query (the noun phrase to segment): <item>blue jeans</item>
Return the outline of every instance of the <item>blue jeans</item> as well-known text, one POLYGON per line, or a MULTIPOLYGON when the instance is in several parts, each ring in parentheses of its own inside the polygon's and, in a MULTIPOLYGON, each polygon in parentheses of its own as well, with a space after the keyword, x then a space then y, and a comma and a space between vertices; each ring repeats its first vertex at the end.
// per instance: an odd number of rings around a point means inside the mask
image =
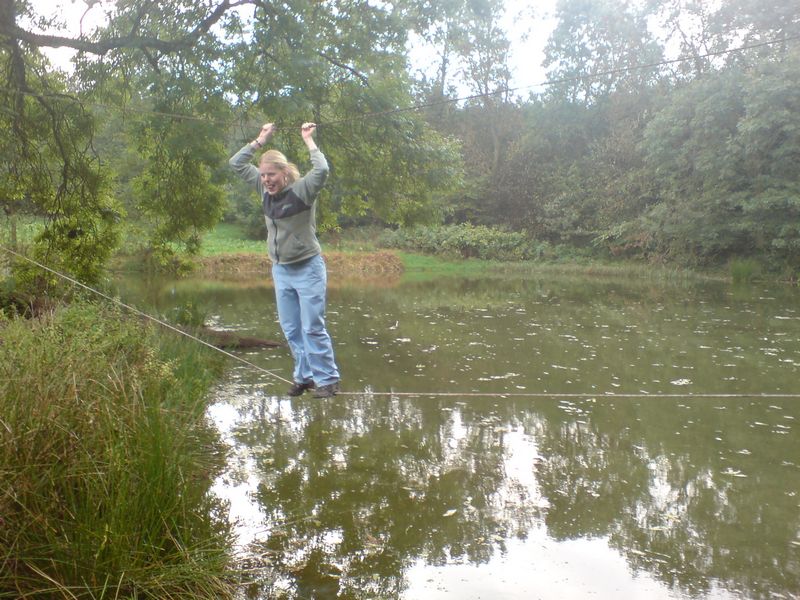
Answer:
POLYGON ((339 381, 339 372, 335 362, 332 341, 325 325, 325 318, 327 275, 325 264, 320 254, 301 262, 293 264, 273 264, 272 272, 276 296, 279 321, 295 361, 293 377, 297 383, 306 383, 312 381, 319 387, 339 381))

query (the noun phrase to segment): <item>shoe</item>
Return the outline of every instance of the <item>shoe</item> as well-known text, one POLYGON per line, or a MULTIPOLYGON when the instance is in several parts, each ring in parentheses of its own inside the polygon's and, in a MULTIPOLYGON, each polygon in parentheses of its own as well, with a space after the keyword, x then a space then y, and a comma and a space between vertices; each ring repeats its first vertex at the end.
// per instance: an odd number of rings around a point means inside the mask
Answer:
POLYGON ((315 385, 313 381, 301 383, 296 382, 291 386, 287 392, 287 396, 294 397, 301 396, 306 390, 310 390, 315 389, 315 385))
POLYGON ((338 382, 333 382, 333 383, 318 387, 311 395, 315 398, 329 398, 335 396, 339 391, 339 386, 338 382))

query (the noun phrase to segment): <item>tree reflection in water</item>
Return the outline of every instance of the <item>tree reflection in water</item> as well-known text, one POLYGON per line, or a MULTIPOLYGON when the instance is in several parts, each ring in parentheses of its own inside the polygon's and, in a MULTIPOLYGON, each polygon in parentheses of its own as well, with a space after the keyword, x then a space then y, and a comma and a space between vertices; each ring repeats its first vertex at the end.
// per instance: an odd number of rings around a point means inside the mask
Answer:
POLYGON ((485 564, 504 552, 509 539, 525 539, 533 527, 544 526, 552 540, 600 538, 626 558, 632 571, 648 573, 678 594, 695 597, 719 587, 749 597, 797 594, 800 571, 798 564, 798 465, 786 458, 800 456, 799 440, 776 428, 794 414, 776 405, 768 410, 774 422, 756 426, 764 417, 764 404, 755 401, 686 403, 671 400, 589 399, 580 402, 495 400, 443 401, 427 398, 392 398, 366 395, 323 401, 262 396, 239 402, 239 423, 234 433, 236 443, 250 453, 259 481, 255 498, 263 512, 263 530, 249 550, 268 559, 268 574, 249 588, 249 598, 275 597, 279 588, 296 598, 400 598, 407 586, 406 573, 419 558, 434 566, 458 563, 485 564), (512 456, 528 453, 527 473, 512 456), (758 460, 744 447, 759 448, 758 460))

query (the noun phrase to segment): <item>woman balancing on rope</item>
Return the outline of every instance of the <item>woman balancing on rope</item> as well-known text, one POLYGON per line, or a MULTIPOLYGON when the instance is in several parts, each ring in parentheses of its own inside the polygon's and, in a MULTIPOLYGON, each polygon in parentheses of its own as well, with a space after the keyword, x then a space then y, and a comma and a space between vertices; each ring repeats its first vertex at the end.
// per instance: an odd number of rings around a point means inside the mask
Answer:
POLYGON ((251 164, 254 152, 271 138, 277 128, 270 122, 262 127, 256 139, 243 147, 229 161, 235 172, 248 183, 254 185, 261 197, 268 233, 268 252, 271 259, 279 320, 295 361, 293 377, 294 383, 287 392, 291 396, 298 396, 311 389, 315 398, 333 397, 339 391, 339 373, 334 358, 332 341, 325 324, 326 289, 327 275, 316 233, 315 210, 317 197, 328 175, 328 163, 312 137, 317 125, 308 122, 301 126, 301 135, 309 150, 312 169, 301 178, 297 167, 278 151, 271 148, 261 155, 258 168, 251 164))

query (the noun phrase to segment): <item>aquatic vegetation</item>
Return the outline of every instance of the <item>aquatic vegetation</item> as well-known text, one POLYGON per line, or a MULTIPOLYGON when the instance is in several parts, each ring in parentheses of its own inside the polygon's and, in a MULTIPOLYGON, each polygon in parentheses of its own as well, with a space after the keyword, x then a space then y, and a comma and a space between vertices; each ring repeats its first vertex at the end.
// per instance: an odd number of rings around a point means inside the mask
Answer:
POLYGON ((762 270, 760 264, 755 259, 737 259, 730 262, 730 272, 733 283, 744 283, 751 282, 760 276, 762 270))

